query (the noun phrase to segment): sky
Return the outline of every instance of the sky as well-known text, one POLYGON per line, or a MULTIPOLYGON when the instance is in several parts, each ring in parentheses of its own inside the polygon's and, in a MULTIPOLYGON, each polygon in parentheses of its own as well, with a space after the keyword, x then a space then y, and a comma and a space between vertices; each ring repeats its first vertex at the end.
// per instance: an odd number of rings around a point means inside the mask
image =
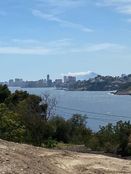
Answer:
POLYGON ((131 0, 27 0, 5 0, 0 2, 0 81, 3 81, 17 77, 26 80, 37 80, 46 77, 46 74, 50 74, 52 79, 60 78, 62 74, 75 73, 80 74, 85 72, 92 71, 98 74, 105 75, 113 75, 130 74, 131 72, 131 0))

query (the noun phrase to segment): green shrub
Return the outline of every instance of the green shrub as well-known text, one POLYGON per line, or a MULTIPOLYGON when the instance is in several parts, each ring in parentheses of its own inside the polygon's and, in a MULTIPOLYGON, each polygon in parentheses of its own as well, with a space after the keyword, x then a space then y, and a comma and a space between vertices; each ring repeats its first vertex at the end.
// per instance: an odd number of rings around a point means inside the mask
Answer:
POLYGON ((49 138, 46 142, 45 140, 44 146, 45 145, 44 147, 48 148, 52 148, 56 147, 57 143, 57 141, 52 139, 53 138, 49 138))
POLYGON ((91 140, 88 140, 88 142, 86 144, 87 147, 94 151, 100 151, 101 149, 98 137, 97 136, 93 136, 89 139, 91 140))

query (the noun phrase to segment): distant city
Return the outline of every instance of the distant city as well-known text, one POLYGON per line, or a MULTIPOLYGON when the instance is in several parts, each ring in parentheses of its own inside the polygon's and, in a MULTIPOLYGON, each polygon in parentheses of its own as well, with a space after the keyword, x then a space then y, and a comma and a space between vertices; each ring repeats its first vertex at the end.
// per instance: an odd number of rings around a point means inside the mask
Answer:
POLYGON ((20 78, 10 79, 9 81, 5 82, 0 82, 1 85, 5 84, 9 86, 10 87, 30 88, 49 88, 54 87, 58 89, 64 89, 74 91, 74 90, 83 91, 87 90, 88 91, 110 91, 117 90, 123 85, 129 86, 131 82, 131 74, 128 75, 124 74, 120 75, 122 76, 102 76, 97 74, 93 72, 90 72, 85 75, 80 76, 76 75, 77 76, 71 75, 66 75, 62 78, 60 78, 53 80, 51 79, 49 73, 45 78, 35 81, 28 81, 30 80, 24 81, 24 80, 20 78))
POLYGON ((54 81, 51 79, 49 73, 46 78, 35 81, 24 81, 24 80, 19 78, 11 79, 7 82, 0 82, 0 84, 5 84, 9 86, 10 87, 14 87, 29 88, 37 88, 46 87, 44 88, 49 87, 63 88, 67 88, 69 85, 73 85, 76 81, 76 77, 74 76, 64 76, 64 78, 62 79, 55 79, 54 81))

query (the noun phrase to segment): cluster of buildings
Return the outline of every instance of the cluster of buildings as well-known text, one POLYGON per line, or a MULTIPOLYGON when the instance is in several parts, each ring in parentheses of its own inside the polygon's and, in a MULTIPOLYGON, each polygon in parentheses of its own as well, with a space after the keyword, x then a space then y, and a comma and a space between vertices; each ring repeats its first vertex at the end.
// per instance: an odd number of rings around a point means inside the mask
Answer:
POLYGON ((33 87, 31 88, 44 87, 49 87, 64 88, 68 87, 70 85, 75 83, 76 81, 76 77, 70 76, 64 76, 64 78, 62 79, 55 79, 54 81, 51 79, 49 73, 46 78, 47 79, 41 79, 37 81, 25 81, 22 79, 17 78, 15 79, 11 79, 7 82, 3 82, 2 84, 6 84, 10 87, 16 87, 29 88, 33 87))

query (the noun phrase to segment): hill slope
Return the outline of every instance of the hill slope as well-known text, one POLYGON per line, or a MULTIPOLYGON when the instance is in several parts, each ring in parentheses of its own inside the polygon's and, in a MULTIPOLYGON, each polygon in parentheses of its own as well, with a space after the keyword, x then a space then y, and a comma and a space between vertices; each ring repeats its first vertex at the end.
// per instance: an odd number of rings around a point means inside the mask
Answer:
POLYGON ((3 174, 15 174, 68 174, 117 174, 121 173, 122 174, 126 173, 130 174, 131 172, 131 161, 128 160, 118 159, 101 155, 86 154, 76 153, 64 151, 58 151, 39 148, 27 145, 23 145, 4 141, 0 139, 0 173, 3 174))
POLYGON ((118 95, 131 95, 131 83, 129 84, 128 84, 121 88, 115 93, 118 95))

